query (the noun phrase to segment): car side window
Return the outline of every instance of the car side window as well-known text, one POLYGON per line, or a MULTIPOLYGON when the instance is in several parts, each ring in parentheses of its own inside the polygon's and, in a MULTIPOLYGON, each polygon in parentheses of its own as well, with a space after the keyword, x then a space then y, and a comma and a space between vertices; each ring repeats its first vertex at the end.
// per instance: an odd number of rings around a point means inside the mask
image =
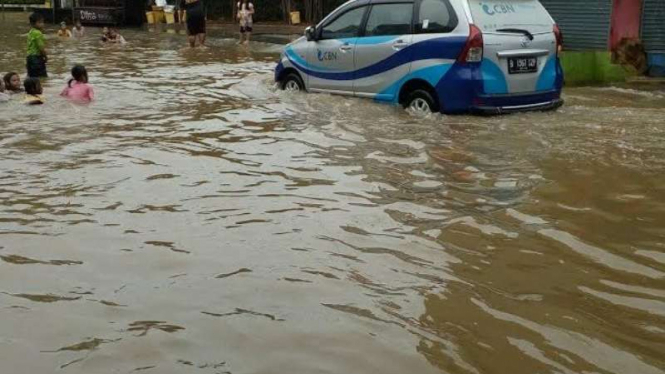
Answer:
POLYGON ((321 39, 336 39, 349 38, 358 36, 365 12, 367 7, 359 7, 346 12, 330 23, 324 26, 321 33, 321 39))
POLYGON ((395 3, 393 4, 380 4, 372 6, 365 30, 365 36, 386 36, 410 34, 413 15, 413 3, 395 3))
POLYGON ((416 24, 416 33, 447 33, 453 31, 457 26, 458 20, 454 10, 448 1, 449 0, 421 0, 419 5, 418 14, 418 21, 416 24))

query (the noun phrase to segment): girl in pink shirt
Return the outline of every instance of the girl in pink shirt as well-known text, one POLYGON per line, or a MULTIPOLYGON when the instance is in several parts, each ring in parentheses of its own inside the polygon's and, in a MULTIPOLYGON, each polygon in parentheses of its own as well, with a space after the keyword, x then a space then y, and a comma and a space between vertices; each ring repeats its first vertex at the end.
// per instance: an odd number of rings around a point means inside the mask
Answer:
POLYGON ((88 75, 84 66, 80 65, 75 65, 72 69, 71 73, 73 78, 68 81, 67 87, 62 91, 61 95, 70 99, 78 101, 86 101, 88 102, 94 100, 94 92, 92 86, 88 84, 88 75))

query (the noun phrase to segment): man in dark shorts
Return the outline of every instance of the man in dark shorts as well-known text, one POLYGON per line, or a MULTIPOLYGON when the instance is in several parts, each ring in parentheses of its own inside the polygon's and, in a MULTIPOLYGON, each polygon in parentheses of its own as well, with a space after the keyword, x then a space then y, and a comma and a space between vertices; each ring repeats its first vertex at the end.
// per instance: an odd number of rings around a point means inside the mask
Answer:
POLYGON ((189 43, 192 48, 196 47, 197 41, 200 46, 204 46, 206 37, 206 27, 205 10, 203 4, 203 0, 181 0, 181 9, 186 10, 186 19, 189 43))

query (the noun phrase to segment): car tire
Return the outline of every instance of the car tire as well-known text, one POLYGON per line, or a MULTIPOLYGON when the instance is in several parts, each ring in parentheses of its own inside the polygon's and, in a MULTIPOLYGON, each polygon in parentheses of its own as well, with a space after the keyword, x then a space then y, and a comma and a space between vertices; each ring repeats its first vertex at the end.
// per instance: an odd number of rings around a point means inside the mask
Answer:
POLYGON ((409 109, 417 113, 422 114, 436 113, 439 112, 439 107, 438 103, 434 100, 433 96, 428 91, 421 89, 416 89, 408 95, 407 100, 403 103, 404 109, 409 109))
POLYGON ((305 87, 303 81, 298 75, 294 73, 290 73, 282 80, 281 85, 281 89, 285 91, 292 92, 300 92, 305 91, 305 87))

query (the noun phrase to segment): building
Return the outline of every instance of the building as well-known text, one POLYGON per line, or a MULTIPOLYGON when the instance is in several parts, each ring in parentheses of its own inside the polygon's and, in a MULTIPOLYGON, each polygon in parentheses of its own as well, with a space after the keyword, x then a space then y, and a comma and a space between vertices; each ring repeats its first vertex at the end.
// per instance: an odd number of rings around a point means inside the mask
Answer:
POLYGON ((561 59, 568 77, 574 81, 592 80, 602 82, 625 79, 626 71, 612 64, 612 53, 616 51, 625 40, 641 40, 647 55, 648 73, 655 76, 665 76, 665 0, 540 0, 561 28, 564 36, 565 52, 561 59))
POLYGON ((83 24, 96 25, 141 25, 143 21, 146 4, 146 0, 0 0, 3 8, 14 8, 26 10, 33 10, 42 13, 47 21, 55 23, 65 21, 81 20, 83 24))

